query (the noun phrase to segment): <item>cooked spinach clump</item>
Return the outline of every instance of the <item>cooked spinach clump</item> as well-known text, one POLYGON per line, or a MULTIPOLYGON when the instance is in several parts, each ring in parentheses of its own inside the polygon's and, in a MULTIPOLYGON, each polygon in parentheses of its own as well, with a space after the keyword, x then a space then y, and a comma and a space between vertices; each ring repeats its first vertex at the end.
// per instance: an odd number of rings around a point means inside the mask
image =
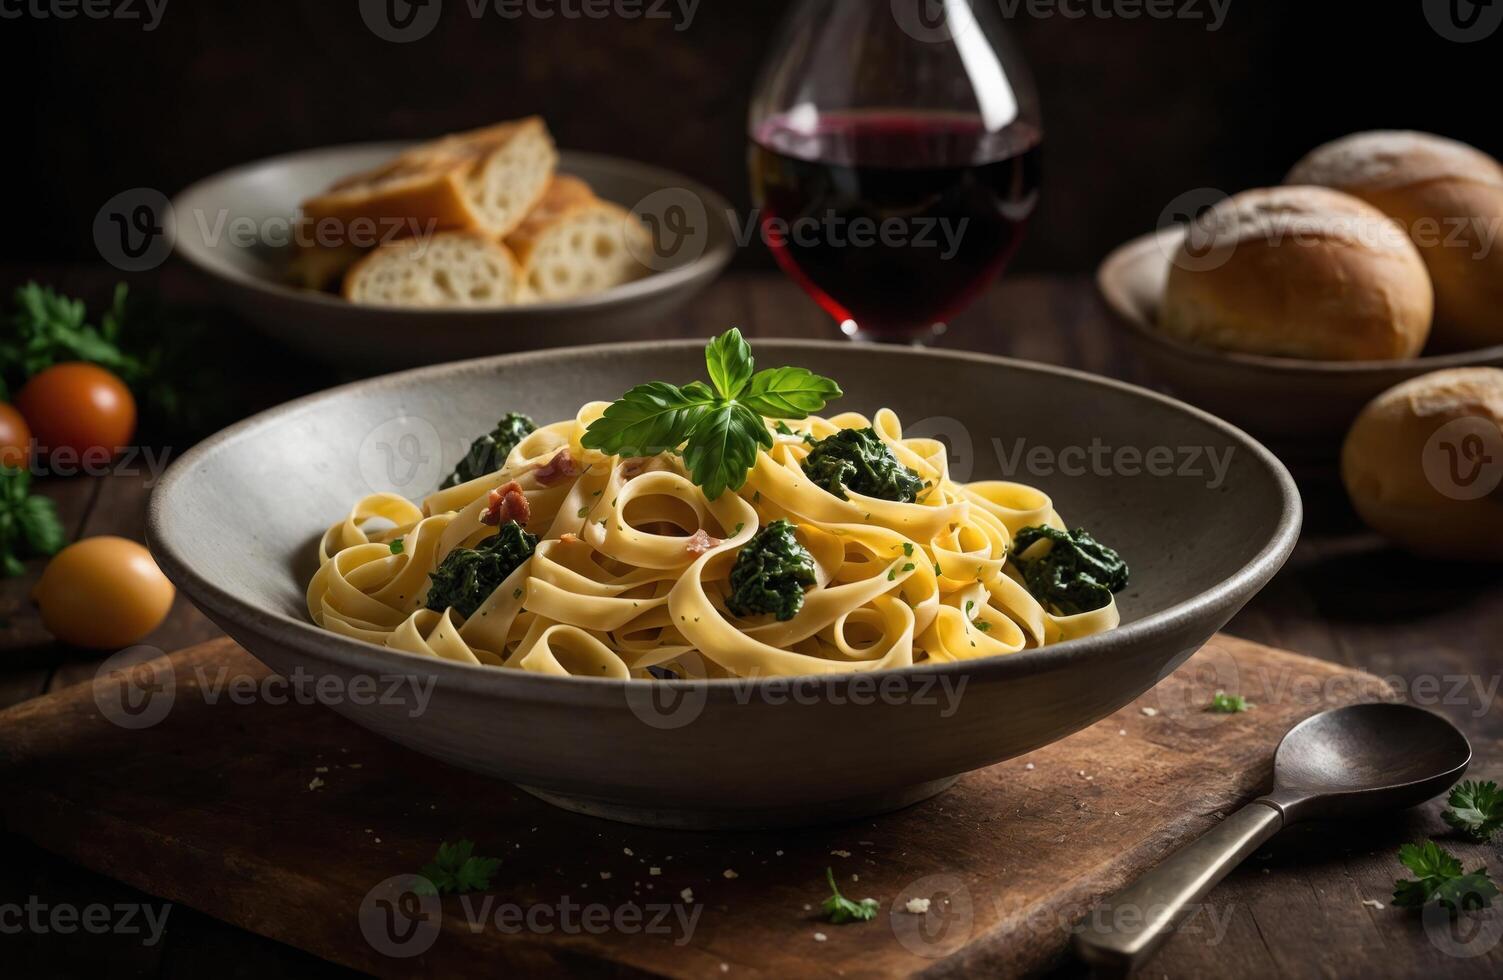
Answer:
POLYGON ((536 430, 537 426, 531 418, 519 413, 509 413, 498 422, 492 431, 476 439, 453 473, 442 482, 441 489, 453 487, 493 472, 500 468, 511 451, 524 438, 536 430))
POLYGON ((901 502, 914 502, 925 485, 917 473, 900 463, 872 428, 844 429, 816 442, 802 464, 805 474, 817 485, 841 499, 848 499, 847 490, 870 497, 901 502))
POLYGON ((474 548, 455 548, 431 574, 431 583, 426 602, 427 608, 439 612, 452 607, 468 619, 506 578, 532 555, 538 539, 512 520, 500 527, 498 534, 487 539, 474 548))
POLYGON ((1098 542, 1085 530, 1062 531, 1049 526, 1034 526, 1020 529, 1013 539, 1013 559, 1021 571, 1028 589, 1035 598, 1064 615, 1073 615, 1104 607, 1111 601, 1111 595, 1128 585, 1129 567, 1114 550, 1098 542), (1048 552, 1032 559, 1017 558, 1038 541, 1046 539, 1054 543, 1048 552))
POLYGON ((771 613, 781 622, 794 617, 803 605, 806 588, 816 583, 815 566, 812 556, 796 539, 793 524, 786 520, 777 520, 758 531, 740 551, 730 574, 731 591, 726 605, 734 615, 743 616, 771 613))

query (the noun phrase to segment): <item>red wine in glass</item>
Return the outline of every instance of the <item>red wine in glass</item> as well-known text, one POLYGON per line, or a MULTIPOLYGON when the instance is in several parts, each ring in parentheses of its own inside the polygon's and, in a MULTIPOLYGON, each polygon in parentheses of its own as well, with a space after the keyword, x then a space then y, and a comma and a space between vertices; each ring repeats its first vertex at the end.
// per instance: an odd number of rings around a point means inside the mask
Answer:
POLYGON ((849 337, 923 344, 990 284, 1014 255, 1037 200, 1042 127, 1038 96, 1022 51, 1011 37, 1004 10, 991 0, 795 0, 768 54, 747 113, 752 187, 762 235, 780 266, 830 314, 849 337))
POLYGON ((1037 200, 1041 135, 1030 123, 1018 122, 998 132, 987 132, 979 117, 935 111, 864 110, 821 114, 816 122, 779 115, 766 119, 753 134, 750 169, 762 235, 779 265, 825 309, 849 336, 882 341, 921 341, 937 333, 997 277, 1015 253, 1037 200))

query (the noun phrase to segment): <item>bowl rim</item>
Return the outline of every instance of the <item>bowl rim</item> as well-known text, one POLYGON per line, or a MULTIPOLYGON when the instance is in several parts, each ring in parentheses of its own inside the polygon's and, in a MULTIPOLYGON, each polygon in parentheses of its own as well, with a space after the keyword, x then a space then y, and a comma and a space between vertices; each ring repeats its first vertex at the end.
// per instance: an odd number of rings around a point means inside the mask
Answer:
MULTIPOLYGON (((1176 399, 1128 383, 1079 370, 974 352, 876 347, 864 348, 878 356, 929 358, 995 366, 1070 379, 1117 390, 1182 412, 1218 431, 1265 468, 1280 496, 1281 512, 1268 540, 1242 568, 1197 594, 1156 613, 1110 631, 1021 652, 962 661, 857 672, 785 677, 656 680, 562 677, 462 663, 383 647, 321 628, 308 619, 257 606, 224 589, 193 569, 176 549, 170 503, 191 470, 235 442, 288 417, 307 413, 356 389, 402 387, 419 380, 472 372, 489 372, 496 366, 525 367, 529 362, 561 358, 591 358, 672 348, 702 350, 703 338, 601 344, 536 350, 431 365, 344 384, 275 406, 232 425, 195 445, 168 468, 151 492, 146 523, 146 544, 166 575, 195 603, 232 625, 341 668, 374 673, 384 666, 396 672, 424 671, 468 693, 498 695, 546 703, 575 703, 591 698, 600 705, 622 697, 632 686, 657 685, 680 691, 702 690, 727 696, 739 690, 817 683, 821 690, 837 690, 857 677, 912 677, 965 675, 979 680, 1059 669, 1113 655, 1121 646, 1171 634, 1191 624, 1204 610, 1245 603, 1283 566, 1297 542, 1303 516, 1302 500, 1292 475, 1269 449, 1231 423, 1176 399)), ((796 350, 850 351, 851 342, 759 337, 762 346, 796 350)))
MULTIPOLYGON (((604 310, 671 291, 704 278, 712 278, 735 257, 736 239, 727 217, 735 210, 725 197, 697 181, 667 169, 614 155, 560 149, 559 170, 565 173, 571 165, 585 165, 613 171, 664 188, 680 188, 702 199, 711 227, 706 251, 690 261, 586 297, 513 306, 442 308, 418 308, 381 304, 353 304, 340 297, 256 276, 231 263, 215 258, 212 247, 193 236, 180 234, 178 217, 195 196, 210 194, 216 185, 245 180, 265 168, 363 152, 395 153, 420 143, 416 140, 391 140, 339 144, 293 151, 240 164, 199 179, 172 197, 170 204, 174 218, 173 252, 200 272, 222 282, 288 303, 376 316, 421 316, 426 320, 472 321, 492 327, 498 317, 573 313, 604 310)), ((300 202, 291 202, 294 215, 300 202)))
POLYGON ((1117 320, 1122 321, 1136 337, 1185 359, 1222 366, 1230 365, 1249 371, 1280 375, 1346 376, 1391 374, 1397 379, 1438 370, 1503 363, 1503 344, 1403 359, 1335 361, 1265 355, 1200 347, 1168 336, 1143 319, 1117 286, 1124 268, 1138 259, 1142 253, 1163 247, 1166 242, 1183 237, 1185 225, 1175 225, 1142 235, 1116 247, 1101 261, 1094 276, 1098 292, 1117 320))

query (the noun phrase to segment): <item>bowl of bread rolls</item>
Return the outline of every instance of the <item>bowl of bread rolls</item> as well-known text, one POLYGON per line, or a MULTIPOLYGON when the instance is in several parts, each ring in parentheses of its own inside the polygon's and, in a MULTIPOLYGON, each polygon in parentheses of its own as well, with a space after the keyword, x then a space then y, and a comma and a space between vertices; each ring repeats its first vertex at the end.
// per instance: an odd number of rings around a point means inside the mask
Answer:
POLYGON ((1294 166, 1282 186, 1249 190, 1221 200, 1185 224, 1162 229, 1114 250, 1098 270, 1098 287, 1157 377, 1181 396, 1264 438, 1290 463, 1306 471, 1316 465, 1332 471, 1340 447, 1357 416, 1381 393, 1433 371, 1503 366, 1503 164, 1464 143, 1422 133, 1384 131, 1357 134, 1319 147, 1294 166))
POLYGON ((274 337, 322 358, 361 367, 395 367, 535 348, 632 339, 634 328, 670 314, 716 277, 735 253, 728 201, 693 180, 655 167, 613 157, 557 150, 543 120, 532 116, 422 142, 364 144, 311 150, 253 163, 199 182, 173 199, 174 250, 211 280, 229 306, 274 337))

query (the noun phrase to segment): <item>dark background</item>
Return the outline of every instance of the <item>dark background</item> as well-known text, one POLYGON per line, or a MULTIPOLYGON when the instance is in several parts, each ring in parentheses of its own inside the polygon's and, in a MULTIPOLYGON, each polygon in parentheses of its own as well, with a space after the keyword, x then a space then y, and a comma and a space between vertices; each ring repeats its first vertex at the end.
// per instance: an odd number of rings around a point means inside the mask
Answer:
MULTIPOLYGON (((528 113, 544 114, 562 147, 623 154, 672 168, 706 182, 746 208, 745 116, 754 76, 789 0, 703 0, 686 30, 676 31, 674 19, 472 18, 467 0, 445 0, 441 18, 427 38, 407 45, 383 41, 364 25, 357 0, 169 0, 157 29, 146 33, 140 20, 35 17, 22 6, 47 0, 2 0, 0 67, 8 110, 21 118, 2 157, 15 172, 7 198, 10 234, 0 237, 0 258, 16 261, 96 260, 90 225, 101 204, 118 191, 145 185, 172 195, 198 178, 264 156, 337 142, 426 136, 528 113)), ((1016 15, 1013 28, 1033 66, 1043 101, 1046 138, 1043 201, 1016 267, 1036 271, 1086 271, 1117 243, 1151 228, 1177 193, 1201 186, 1233 191, 1276 181, 1304 151, 1329 138, 1364 128, 1422 128, 1465 140, 1503 156, 1496 95, 1503 31, 1475 45, 1452 43, 1429 27, 1421 0, 1365 4, 1278 0, 1232 0, 1222 29, 1207 32, 1206 21, 1016 15)), ((739 259, 748 265, 770 262, 759 244, 739 259)))

